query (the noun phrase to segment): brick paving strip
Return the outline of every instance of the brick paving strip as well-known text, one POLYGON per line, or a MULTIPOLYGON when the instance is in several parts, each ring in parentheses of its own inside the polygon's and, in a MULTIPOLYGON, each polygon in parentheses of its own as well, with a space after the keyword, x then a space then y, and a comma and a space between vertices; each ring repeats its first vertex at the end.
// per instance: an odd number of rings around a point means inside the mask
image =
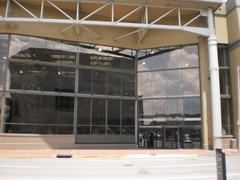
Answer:
MULTIPOLYGON (((183 155, 192 156, 211 156, 215 155, 215 151, 205 150, 153 150, 149 149, 151 150, 143 149, 145 150, 133 149, 128 150, 124 149, 110 149, 112 150, 106 149, 85 149, 71 150, 73 149, 65 150, 59 150, 51 149, 53 150, 48 150, 42 149, 44 150, 0 150, 0 157, 17 158, 56 158, 57 154, 68 155, 72 155, 73 158, 126 158, 130 156, 139 155, 139 156, 143 155, 158 156, 175 156, 173 155, 179 156, 183 155)), ((228 155, 235 155, 240 154, 239 150, 233 149, 228 149, 223 151, 228 155)))

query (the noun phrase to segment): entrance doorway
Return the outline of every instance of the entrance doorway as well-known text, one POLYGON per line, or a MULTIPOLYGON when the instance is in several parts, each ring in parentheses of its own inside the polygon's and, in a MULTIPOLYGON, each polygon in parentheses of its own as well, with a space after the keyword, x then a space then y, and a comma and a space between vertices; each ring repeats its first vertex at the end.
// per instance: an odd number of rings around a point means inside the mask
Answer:
POLYGON ((180 128, 165 128, 164 133, 164 148, 167 149, 179 149, 181 146, 180 139, 182 139, 181 136, 182 134, 180 128))

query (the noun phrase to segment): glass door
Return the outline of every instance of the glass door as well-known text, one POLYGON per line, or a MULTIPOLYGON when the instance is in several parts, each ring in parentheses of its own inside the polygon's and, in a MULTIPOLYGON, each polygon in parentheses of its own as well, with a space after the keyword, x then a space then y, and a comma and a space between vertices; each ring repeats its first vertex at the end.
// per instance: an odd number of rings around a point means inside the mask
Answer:
POLYGON ((181 135, 180 128, 165 128, 164 133, 164 148, 167 149, 179 149, 180 147, 180 138, 181 140, 180 135, 181 135))

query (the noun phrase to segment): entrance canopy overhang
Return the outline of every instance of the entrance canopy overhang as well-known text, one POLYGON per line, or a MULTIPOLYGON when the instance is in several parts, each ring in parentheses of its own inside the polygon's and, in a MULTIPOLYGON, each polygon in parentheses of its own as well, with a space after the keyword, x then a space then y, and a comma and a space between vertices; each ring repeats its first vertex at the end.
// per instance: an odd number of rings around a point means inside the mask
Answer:
POLYGON ((75 35, 78 36, 83 30, 96 39, 101 39, 105 38, 97 28, 117 28, 118 32, 112 40, 116 42, 126 38, 135 36, 137 44, 141 43, 149 30, 169 30, 181 32, 189 32, 195 35, 210 36, 210 32, 208 24, 209 16, 209 9, 214 10, 222 4, 222 0, 136 0, 130 1, 122 0, 108 1, 104 0, 100 1, 86 0, 36 0, 32 1, 24 0, 2 0, 0 3, 0 23, 4 23, 9 31, 16 28, 19 25, 28 23, 29 27, 29 32, 31 32, 31 28, 33 24, 50 25, 61 25, 61 28, 56 29, 58 33, 64 35, 74 30, 75 35))

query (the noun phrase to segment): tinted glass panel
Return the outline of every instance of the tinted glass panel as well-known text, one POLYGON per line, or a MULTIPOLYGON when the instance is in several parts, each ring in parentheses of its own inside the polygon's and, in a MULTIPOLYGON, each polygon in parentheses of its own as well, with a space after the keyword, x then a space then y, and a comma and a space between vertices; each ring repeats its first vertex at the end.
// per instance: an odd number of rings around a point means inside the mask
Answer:
POLYGON ((187 69, 183 70, 183 94, 186 95, 199 95, 200 93, 200 89, 199 74, 199 70, 197 69, 187 69))
POLYGON ((8 99, 9 102, 10 114, 11 112, 10 119, 8 119, 7 123, 17 123, 40 124, 57 124, 61 125, 66 124, 72 125, 73 123, 73 109, 74 99, 70 97, 61 97, 47 96, 27 95, 23 95, 11 94, 11 98, 8 99))
POLYGON ((192 67, 197 67, 199 66, 198 55, 198 46, 194 45, 193 46, 189 46, 183 47, 182 52, 182 59, 183 63, 182 66, 183 68, 192 67))
POLYGON ((108 126, 115 125, 120 125, 120 100, 108 100, 108 126))
POLYGON ((220 77, 220 86, 221 94, 225 95, 229 95, 230 93, 230 70, 228 69, 220 69, 219 73, 220 77))
POLYGON ((173 96, 182 95, 182 82, 183 84, 182 75, 183 77, 182 72, 182 70, 171 70, 173 71, 168 71, 167 74, 167 92, 168 96, 173 96))
POLYGON ((106 115, 105 117, 106 111, 106 100, 100 99, 93 99, 92 102, 93 103, 92 106, 92 124, 95 125, 105 125, 105 119, 106 115))
POLYGON ((106 87, 107 73, 103 71, 93 71, 93 93, 96 94, 106 94, 106 87))
POLYGON ((6 127, 6 132, 9 133, 18 133, 35 134, 72 134, 73 132, 73 127, 71 126, 59 126, 41 125, 16 125, 8 124, 4 127, 6 127))
POLYGON ((221 99, 221 106, 222 118, 223 134, 226 135, 231 135, 232 133, 232 127, 231 112, 231 100, 229 99, 221 99))
POLYGON ((120 96, 121 94, 121 73, 115 72, 108 72, 108 93, 109 95, 113 95, 120 96))
POLYGON ((35 64, 30 64, 14 63, 10 62, 9 67, 11 75, 11 88, 14 89, 36 90, 46 91, 65 92, 74 92, 75 74, 74 68, 61 68, 50 66, 39 65, 35 64))
POLYGON ((136 60, 132 59, 123 58, 122 61, 122 69, 127 70, 134 71, 135 67, 135 61, 136 60))
POLYGON ((6 64, 0 61, 0 90, 2 90, 6 80, 6 64))
POLYGON ((77 129, 77 134, 90 134, 90 126, 78 126, 77 129))
POLYGON ((75 51, 76 53, 76 47, 69 45, 61 43, 63 42, 58 41, 54 41, 37 38, 32 37, 28 37, 13 35, 11 37, 10 50, 10 54, 11 58, 18 59, 30 60, 37 61, 41 61, 57 63, 70 64, 74 64, 75 62, 76 56, 75 51))
POLYGON ((8 57, 8 35, 0 35, 0 61, 2 60, 6 60, 8 57))
POLYGON ((135 110, 134 112, 135 107, 135 103, 134 101, 124 100, 122 102, 122 124, 123 126, 130 125, 130 126, 135 124, 135 110))
POLYGON ((135 96, 135 76, 132 74, 123 73, 122 76, 122 95, 125 96, 135 96))
MULTIPOLYGON (((168 92, 170 96, 172 92, 174 95, 173 91, 176 91, 176 93, 180 93, 178 88, 174 90, 171 88, 174 88, 172 84, 173 82, 169 81, 170 86, 166 86, 168 85, 168 78, 170 75, 165 71, 160 71, 156 72, 152 72, 152 96, 158 97, 163 96, 167 96, 167 94, 168 92), (169 91, 168 89, 169 87, 169 91)), ((178 82, 179 79, 175 79, 172 81, 178 82)), ((178 74, 177 72, 176 77, 178 74)))
POLYGON ((78 125, 90 125, 90 116, 91 100, 88 98, 79 98, 78 101, 78 122, 77 120, 78 125))
POLYGON ((91 70, 79 69, 79 93, 89 93, 90 95, 91 91, 92 77, 92 72, 91 70))
POLYGON ((145 73, 139 73, 138 76, 138 96, 141 97, 151 97, 153 93, 152 92, 152 85, 151 76, 151 72, 147 72, 145 73))

